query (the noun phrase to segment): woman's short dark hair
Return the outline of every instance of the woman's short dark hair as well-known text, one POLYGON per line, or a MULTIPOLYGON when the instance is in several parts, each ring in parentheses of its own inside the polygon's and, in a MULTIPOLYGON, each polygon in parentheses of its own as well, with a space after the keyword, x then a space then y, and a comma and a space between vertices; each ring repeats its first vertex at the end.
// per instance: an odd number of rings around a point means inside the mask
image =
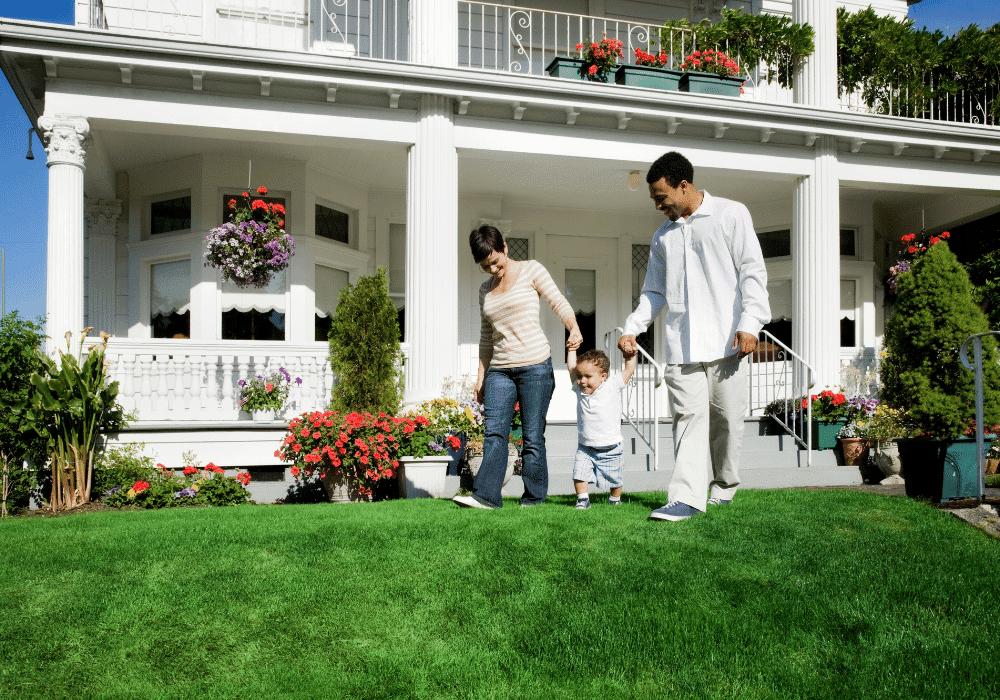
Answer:
POLYGON ((474 261, 479 262, 487 258, 494 252, 503 252, 505 243, 502 233, 495 227, 491 225, 483 225, 469 233, 469 242, 474 261))
POLYGON ((682 181, 686 181, 690 184, 694 184, 694 169, 689 160, 678 152, 668 152, 656 160, 650 167, 647 173, 646 180, 649 185, 665 178, 670 187, 675 188, 679 186, 682 181))
POLYGON ((609 374, 610 366, 610 361, 607 355, 602 351, 595 349, 590 349, 580 354, 577 359, 577 365, 586 362, 593 363, 602 373, 609 374))

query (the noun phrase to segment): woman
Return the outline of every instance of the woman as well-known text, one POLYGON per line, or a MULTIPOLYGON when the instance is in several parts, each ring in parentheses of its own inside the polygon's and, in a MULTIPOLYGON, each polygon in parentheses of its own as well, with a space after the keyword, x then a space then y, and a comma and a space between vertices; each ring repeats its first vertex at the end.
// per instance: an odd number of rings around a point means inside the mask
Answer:
POLYGON ((525 488, 520 504, 527 506, 543 502, 547 496, 548 476, 544 434, 548 405, 555 385, 549 346, 539 321, 540 297, 545 299, 568 330, 567 348, 576 349, 581 345, 582 337, 573 310, 544 267, 535 260, 516 261, 509 258, 502 234, 494 226, 484 225, 470 233, 470 246, 474 260, 490 277, 480 288, 481 331, 476 391, 478 400, 485 405, 485 432, 483 461, 475 481, 473 495, 454 498, 459 506, 489 509, 502 507, 501 491, 508 458, 507 442, 516 404, 520 404, 522 420, 522 477, 525 488))

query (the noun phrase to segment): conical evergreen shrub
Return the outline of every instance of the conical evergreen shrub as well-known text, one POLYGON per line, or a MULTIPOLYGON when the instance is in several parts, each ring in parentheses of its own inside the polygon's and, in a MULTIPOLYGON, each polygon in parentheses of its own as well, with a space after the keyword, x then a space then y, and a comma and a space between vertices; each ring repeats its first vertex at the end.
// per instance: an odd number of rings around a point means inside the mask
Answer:
POLYGON ((397 313, 388 292, 389 287, 384 268, 378 268, 376 274, 360 278, 356 284, 347 286, 342 290, 329 335, 330 357, 333 371, 337 378, 333 391, 330 409, 345 412, 363 412, 395 414, 400 410, 401 398, 399 369, 402 361, 397 313))
MULTIPOLYGON (((961 437, 973 426, 975 414, 975 375, 962 365, 959 355, 960 346, 969 336, 989 330, 986 317, 974 301, 972 286, 967 273, 943 240, 935 243, 917 256, 910 271, 899 276, 895 313, 886 321, 885 342, 886 355, 881 368, 882 391, 881 400, 891 407, 906 410, 908 418, 919 426, 924 436, 949 440, 961 437)), ((1000 368, 995 340, 988 336, 984 341, 984 411, 986 426, 1000 422, 1000 368)))

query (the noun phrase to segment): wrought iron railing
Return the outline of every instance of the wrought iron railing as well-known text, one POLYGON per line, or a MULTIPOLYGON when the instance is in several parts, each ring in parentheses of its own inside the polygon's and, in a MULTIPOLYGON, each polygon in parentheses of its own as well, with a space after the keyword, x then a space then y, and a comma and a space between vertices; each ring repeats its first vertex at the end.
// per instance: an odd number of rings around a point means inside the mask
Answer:
MULTIPOLYGON (((636 370, 626 388, 623 398, 623 417, 639 436, 651 451, 653 456, 652 467, 654 471, 658 468, 659 446, 659 427, 661 415, 660 393, 658 390, 663 381, 664 375, 663 366, 656 362, 640 345, 639 350, 640 355, 636 370)), ((604 335, 605 354, 609 357, 613 357, 617 342, 623 332, 620 327, 604 335)))
POLYGON ((749 377, 749 415, 769 415, 806 451, 807 466, 811 466, 812 433, 811 402, 807 401, 802 406, 802 398, 807 395, 813 383, 813 370, 804 360, 783 343, 768 332, 763 330, 756 350, 749 357, 750 366, 749 377))
MULTIPOLYGON (((396 61, 408 61, 409 0, 158 0, 90 0, 76 23, 122 34, 153 36, 219 44, 396 61)), ((576 45, 605 36, 623 41, 624 64, 634 63, 634 49, 668 54, 668 67, 678 67, 684 56, 698 49, 712 48, 699 41, 698 32, 688 28, 666 28, 657 24, 467 0, 456 0, 458 66, 484 71, 541 76, 554 57, 576 55, 576 45)), ((891 85, 872 86, 840 97, 841 109, 940 121, 997 125, 1000 121, 1000 91, 995 84, 950 94, 943 88, 956 81, 935 73, 929 75, 926 89, 915 95, 891 85)), ((792 90, 779 84, 777 65, 745 65, 738 52, 725 45, 715 47, 729 54, 743 69, 743 99, 773 103, 793 103, 792 90)))

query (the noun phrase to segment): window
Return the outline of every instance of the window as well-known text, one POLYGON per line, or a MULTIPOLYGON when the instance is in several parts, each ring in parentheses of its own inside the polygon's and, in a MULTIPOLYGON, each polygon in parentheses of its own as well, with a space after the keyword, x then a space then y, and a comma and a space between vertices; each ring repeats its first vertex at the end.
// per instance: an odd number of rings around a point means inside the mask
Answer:
POLYGON ((190 259, 150 265, 150 323, 153 338, 190 338, 190 259))
MULTIPOLYGON (((573 309, 584 340, 578 350, 578 354, 586 351, 597 347, 596 338, 596 271, 591 269, 572 269, 566 268, 565 273, 566 298, 573 309)), ((564 340, 568 340, 570 331, 566 330, 564 340)))
MULTIPOLYGON (((645 279, 650 250, 650 245, 632 245, 632 309, 636 309, 645 279)), ((654 356, 654 344, 653 325, 637 337, 637 342, 650 356, 654 356)))
POLYGON ((191 195, 184 196, 156 201, 151 204, 151 214, 150 233, 153 235, 191 229, 191 195))
POLYGON ((315 235, 345 244, 349 244, 350 215, 345 212, 316 203, 315 208, 315 235))
POLYGON ((315 341, 328 341, 332 320, 335 314, 341 291, 349 282, 348 272, 321 265, 315 265, 315 341))
POLYGON ((517 261, 526 260, 530 259, 530 241, 528 238, 512 237, 506 237, 505 240, 508 250, 508 257, 517 261))
POLYGON ((857 343, 856 337, 857 315, 857 300, 856 281, 841 279, 840 284, 840 307, 841 311, 840 328, 840 347, 856 347, 857 343))
POLYGON ((771 231, 757 233, 764 259, 791 256, 790 236, 791 232, 789 228, 781 230, 771 231))
MULTIPOLYGON (((771 258, 787 257, 791 255, 791 229, 783 229, 757 233, 764 259, 771 258)), ((839 249, 841 257, 857 257, 856 230, 852 229, 840 229, 839 236, 839 249)))
POLYGON ((851 228, 840 229, 840 255, 843 257, 856 257, 857 244, 856 243, 856 230, 851 228))
POLYGON ((390 224, 389 229, 389 295, 396 307, 401 341, 405 338, 405 294, 406 280, 405 276, 406 258, 406 224, 390 224))
MULTIPOLYGON (((785 344, 791 347, 793 322, 791 304, 792 284, 790 280, 769 280, 768 289, 772 318, 771 322, 762 327, 785 344)), ((839 316, 840 346, 847 348, 857 347, 858 343, 857 334, 858 324, 857 279, 841 279, 840 284, 840 312, 839 316)))
POLYGON ((285 340, 285 311, 286 269, 273 275, 268 286, 262 289, 241 289, 232 283, 224 282, 222 288, 222 340, 285 340))

